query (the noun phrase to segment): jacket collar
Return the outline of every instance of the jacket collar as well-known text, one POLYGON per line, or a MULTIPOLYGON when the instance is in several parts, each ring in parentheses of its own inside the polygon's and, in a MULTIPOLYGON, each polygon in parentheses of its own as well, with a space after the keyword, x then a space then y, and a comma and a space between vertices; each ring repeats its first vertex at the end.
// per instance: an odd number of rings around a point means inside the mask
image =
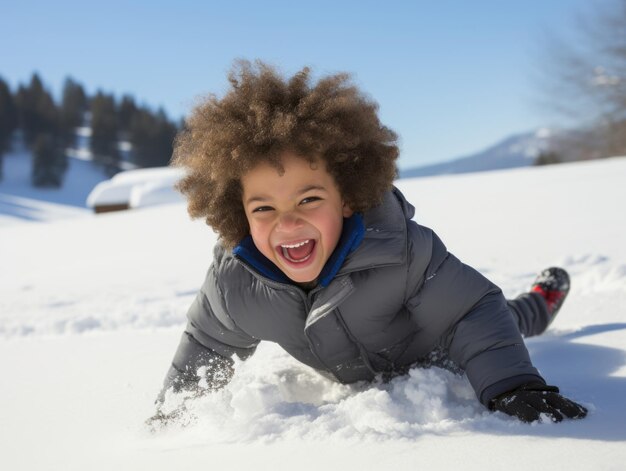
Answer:
POLYGON ((398 265, 406 262, 407 256, 407 221, 413 217, 415 209, 395 186, 391 191, 386 193, 381 204, 365 213, 364 217, 365 233, 363 240, 357 249, 346 258, 345 262, 337 274, 341 275, 369 268, 398 265))
MULTIPOLYGON (((355 213, 349 218, 344 218, 342 232, 336 248, 331 255, 320 273, 318 284, 323 287, 327 286, 337 274, 342 266, 347 256, 358 247, 363 239, 365 232, 362 215, 355 213)), ((233 254, 238 258, 251 266, 262 275, 274 281, 282 283, 294 283, 272 262, 259 251, 255 245, 251 236, 247 235, 233 250, 233 254)))
MULTIPOLYGON (((337 246, 321 272, 318 283, 324 288, 337 276, 369 268, 401 264, 405 262, 407 253, 407 237, 406 221, 414 216, 414 208, 395 186, 392 191, 386 193, 381 204, 362 215, 356 213, 349 218, 344 219, 342 234, 337 246)), ((263 276, 277 282, 290 284, 294 284, 277 266, 263 255, 255 246, 252 238, 249 234, 232 250, 235 257, 247 264, 263 276)))

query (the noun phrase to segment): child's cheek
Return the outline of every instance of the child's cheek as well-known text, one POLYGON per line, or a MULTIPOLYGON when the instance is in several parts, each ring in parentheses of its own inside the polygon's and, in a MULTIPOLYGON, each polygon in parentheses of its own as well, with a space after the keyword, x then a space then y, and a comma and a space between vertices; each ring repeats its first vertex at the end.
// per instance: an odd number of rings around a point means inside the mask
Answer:
POLYGON ((261 225, 255 223, 251 225, 250 230, 250 234, 257 249, 267 258, 271 259, 273 255, 273 251, 270 243, 269 242, 269 236, 266 232, 261 225))

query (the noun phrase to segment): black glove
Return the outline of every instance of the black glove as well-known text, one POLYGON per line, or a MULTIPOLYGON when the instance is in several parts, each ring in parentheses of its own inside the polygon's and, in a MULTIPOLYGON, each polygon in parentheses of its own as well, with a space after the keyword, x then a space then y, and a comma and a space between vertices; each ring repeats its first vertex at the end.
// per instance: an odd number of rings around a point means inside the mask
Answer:
POLYGON ((560 395, 557 387, 543 384, 536 382, 523 385, 512 391, 507 392, 497 397, 490 402, 490 409, 500 411, 526 422, 531 422, 539 420, 542 413, 547 414, 553 422, 559 422, 565 417, 573 419, 584 418, 587 414, 587 409, 580 405, 560 395))

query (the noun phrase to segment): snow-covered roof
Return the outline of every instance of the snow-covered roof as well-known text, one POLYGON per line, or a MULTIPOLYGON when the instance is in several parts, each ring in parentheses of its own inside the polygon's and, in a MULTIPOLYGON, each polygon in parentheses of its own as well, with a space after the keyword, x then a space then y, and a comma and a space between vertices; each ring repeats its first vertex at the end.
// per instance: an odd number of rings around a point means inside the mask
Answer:
POLYGON ((139 169, 120 172, 110 179, 96 185, 87 198, 87 206, 93 208, 98 206, 127 204, 132 208, 183 201, 182 197, 174 188, 175 183, 184 176, 184 170, 170 167, 161 167, 157 168, 139 169))

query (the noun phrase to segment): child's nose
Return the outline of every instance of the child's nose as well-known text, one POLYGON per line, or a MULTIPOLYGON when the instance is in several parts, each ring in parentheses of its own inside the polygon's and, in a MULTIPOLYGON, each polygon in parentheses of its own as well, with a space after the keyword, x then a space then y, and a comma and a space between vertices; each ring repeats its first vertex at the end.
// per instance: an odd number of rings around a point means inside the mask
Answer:
POLYGON ((284 232, 289 232, 299 228, 302 226, 302 220, 298 216, 298 215, 291 211, 289 211, 280 215, 278 223, 277 230, 284 232))

